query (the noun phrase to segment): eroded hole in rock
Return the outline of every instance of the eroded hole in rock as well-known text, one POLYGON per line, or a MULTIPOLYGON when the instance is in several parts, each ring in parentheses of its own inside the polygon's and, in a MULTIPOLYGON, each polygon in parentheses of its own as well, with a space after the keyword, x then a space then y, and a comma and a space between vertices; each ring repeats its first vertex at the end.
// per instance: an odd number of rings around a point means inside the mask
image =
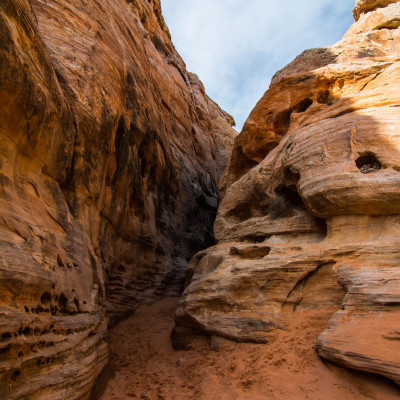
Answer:
POLYGON ((290 124, 291 115, 293 111, 293 109, 289 109, 281 112, 277 114, 274 120, 273 124, 275 133, 280 136, 284 136, 287 132, 289 130, 290 124))
POLYGON ((227 217, 233 216, 239 220, 238 222, 242 222, 247 220, 251 218, 251 210, 248 203, 240 203, 226 215, 229 216, 227 217))
POLYGON ((10 379, 15 380, 20 376, 21 372, 20 370, 15 370, 12 375, 12 378, 10 379))
POLYGON ((2 355, 8 353, 10 350, 10 345, 7 346, 3 348, 0 348, 0 355, 2 355))
POLYGON ((311 99, 307 98, 301 101, 294 107, 294 111, 299 113, 304 112, 313 104, 313 101, 311 99))
POLYGON ((51 294, 47 292, 46 292, 42 294, 41 299, 41 303, 45 305, 49 304, 51 300, 51 294))
POLYGON ((268 213, 271 219, 279 219, 295 217, 296 215, 303 220, 303 222, 308 220, 309 228, 309 232, 318 233, 325 237, 327 233, 327 228, 325 220, 315 217, 307 208, 299 192, 299 186, 300 174, 289 167, 286 167, 283 172, 282 182, 276 186, 269 202, 268 213))
POLYGON ((1 337, 3 340, 6 339, 10 339, 12 337, 10 333, 8 332, 4 333, 1 335, 1 337))
POLYGON ((334 78, 326 78, 324 77, 319 80, 319 89, 316 94, 315 99, 320 104, 324 104, 329 106, 335 103, 339 99, 338 95, 343 87, 345 82, 341 77, 340 79, 334 78))
POLYGON ((287 182, 287 184, 279 184, 275 189, 273 194, 270 200, 269 208, 268 212, 272 219, 283 218, 292 216, 294 213, 295 209, 307 210, 298 192, 296 183, 296 179, 290 180, 285 179, 285 183, 287 182))
POLYGON ((333 98, 329 90, 323 90, 318 93, 316 98, 317 102, 321 104, 325 104, 329 105, 333 104, 333 98))
POLYGON ((255 243, 260 243, 264 242, 268 237, 269 239, 269 235, 248 235, 244 237, 244 239, 246 242, 255 243))
POLYGON ((226 216, 234 223, 240 223, 246 221, 251 218, 259 218, 267 215, 269 207, 268 197, 263 189, 254 189, 248 197, 248 198, 237 203, 235 207, 232 207, 229 211, 226 216))
POLYGON ((270 247, 264 246, 263 247, 259 246, 250 246, 248 247, 231 247, 230 250, 230 254, 233 255, 237 255, 243 258, 250 259, 261 259, 268 255, 270 252, 270 247))
POLYGON ((31 333, 31 329, 29 327, 25 327, 25 328, 21 330, 21 333, 25 335, 29 335, 31 333))
POLYGON ((317 230, 325 237, 327 236, 327 225, 325 220, 321 218, 314 217, 316 224, 318 228, 317 230))
POLYGON ((378 171, 382 168, 382 164, 380 162, 373 153, 364 153, 366 154, 361 154, 357 160, 355 162, 357 167, 360 171, 361 173, 366 174, 378 171))
POLYGON ((227 217, 230 217, 231 220, 237 223, 243 222, 251 218, 260 217, 264 216, 268 214, 268 205, 265 201, 266 199, 259 198, 255 193, 253 198, 247 201, 240 203, 227 214, 227 217))
POLYGON ((279 185, 274 191, 281 196, 294 208, 302 208, 304 205, 302 200, 295 186, 294 185, 288 186, 283 185, 279 185))
POLYGON ((291 186, 295 189, 300 179, 300 174, 297 172, 293 171, 290 167, 286 167, 283 174, 284 182, 287 186, 291 186))
POLYGON ((61 294, 58 301, 58 308, 60 312, 65 312, 67 307, 68 301, 67 297, 62 293, 61 294))
POLYGON ((65 266, 62 260, 62 259, 58 253, 57 255, 57 263, 59 267, 64 268, 65 266))

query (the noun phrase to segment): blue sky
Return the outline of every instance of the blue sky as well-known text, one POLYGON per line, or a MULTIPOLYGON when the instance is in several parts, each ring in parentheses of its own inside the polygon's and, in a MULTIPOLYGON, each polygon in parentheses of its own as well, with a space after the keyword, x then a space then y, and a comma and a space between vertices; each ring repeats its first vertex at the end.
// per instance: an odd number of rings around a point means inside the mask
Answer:
POLYGON ((275 72, 286 65, 305 49, 328 46, 340 40, 353 21, 352 11, 356 0, 167 0, 162 0, 162 11, 172 36, 173 43, 185 62, 188 70, 197 74, 204 83, 208 95, 236 119, 236 129, 240 131, 245 120, 257 102, 268 88, 270 80, 275 72))

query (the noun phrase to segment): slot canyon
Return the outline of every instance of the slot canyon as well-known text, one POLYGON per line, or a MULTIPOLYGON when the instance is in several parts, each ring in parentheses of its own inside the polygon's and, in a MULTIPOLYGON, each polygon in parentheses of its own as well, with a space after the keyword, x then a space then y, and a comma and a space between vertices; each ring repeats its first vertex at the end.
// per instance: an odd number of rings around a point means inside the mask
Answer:
POLYGON ((158 0, 2 0, 0 4, 0 399, 21 400, 168 400, 359 399, 392 400, 400 398, 400 80, 400 0, 355 0, 354 22, 341 41, 329 47, 307 50, 275 74, 268 89, 252 110, 239 134, 234 130, 235 120, 209 97, 200 79, 189 71, 174 46, 158 0))

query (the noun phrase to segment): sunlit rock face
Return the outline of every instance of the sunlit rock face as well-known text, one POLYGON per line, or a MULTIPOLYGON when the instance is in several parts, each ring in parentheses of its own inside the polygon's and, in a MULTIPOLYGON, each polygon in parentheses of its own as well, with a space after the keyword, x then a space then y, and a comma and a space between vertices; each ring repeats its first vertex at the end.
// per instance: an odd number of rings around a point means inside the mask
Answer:
POLYGON ((361 15, 368 13, 371 11, 377 10, 379 8, 384 8, 390 4, 398 2, 398 0, 356 0, 356 4, 353 10, 353 13, 355 21, 358 21, 361 15))
POLYGON ((115 319, 135 309, 138 303, 151 301, 161 295, 177 295, 181 290, 187 261, 196 251, 213 244, 212 226, 217 206, 218 182, 228 159, 235 134, 232 118, 208 98, 199 79, 186 71, 184 63, 174 48, 162 16, 159 1, 3 0, 0 5, 0 341, 0 399, 88 399, 94 379, 107 361, 106 332, 106 314, 115 319))
POLYGON ((340 43, 330 47, 305 51, 273 78, 270 88, 256 105, 235 142, 227 180, 228 188, 219 207, 215 227, 217 245, 197 254, 189 265, 186 290, 176 313, 176 324, 172 337, 176 347, 186 347, 192 334, 201 332, 241 341, 269 342, 288 326, 294 314, 322 310, 333 317, 317 341, 317 350, 321 356, 345 366, 384 375, 400 383, 400 361, 397 350, 400 295, 400 93, 399 89, 400 69, 400 2, 359 2, 355 10, 357 20, 340 43))

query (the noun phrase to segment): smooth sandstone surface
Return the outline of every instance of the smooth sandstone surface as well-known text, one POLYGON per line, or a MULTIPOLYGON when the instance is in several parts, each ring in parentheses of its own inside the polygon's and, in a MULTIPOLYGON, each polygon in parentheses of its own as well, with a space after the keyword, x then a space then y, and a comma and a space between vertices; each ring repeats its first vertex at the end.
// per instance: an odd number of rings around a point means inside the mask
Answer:
POLYGON ((235 132, 232 128, 233 119, 208 98, 199 79, 187 71, 184 63, 173 47, 158 1, 3 0, 0 7, 0 399, 85 399, 89 397, 93 382, 107 361, 107 318, 113 320, 133 311, 139 304, 167 295, 178 295, 181 289, 187 260, 199 250, 213 244, 212 226, 218 201, 218 183, 228 159, 235 132))
POLYGON ((356 21, 340 42, 328 48, 307 50, 274 76, 270 87, 254 108, 235 142, 224 190, 224 197, 219 207, 215 227, 217 245, 199 253, 191 260, 187 273, 187 286, 176 312, 172 338, 176 348, 185 348, 197 334, 215 335, 234 340, 269 343, 290 327, 291 319, 309 310, 328 309, 333 317, 315 344, 320 356, 346 367, 382 375, 400 383, 399 331, 400 277, 400 93, 399 89, 400 69, 400 3, 391 1, 357 1, 355 11, 356 21))

